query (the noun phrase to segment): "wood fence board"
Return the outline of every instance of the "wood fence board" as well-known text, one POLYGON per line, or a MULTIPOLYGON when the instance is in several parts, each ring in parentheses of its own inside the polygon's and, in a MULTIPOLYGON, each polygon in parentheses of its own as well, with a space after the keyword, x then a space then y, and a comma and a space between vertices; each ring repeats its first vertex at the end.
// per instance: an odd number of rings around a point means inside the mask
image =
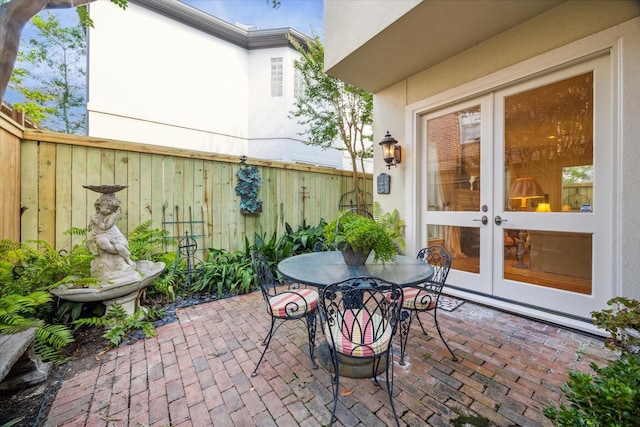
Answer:
MULTIPOLYGON (((129 185, 128 172, 128 154, 129 153, 117 150, 113 150, 114 166, 114 184, 129 185)), ((119 227, 122 233, 126 236, 134 229, 129 227, 130 210, 129 212, 130 187, 129 187, 116 194, 121 203, 119 227)), ((132 211, 131 216, 136 217, 136 213, 132 211)))
POLYGON ((186 235, 187 231, 191 236, 193 233, 191 221, 193 221, 193 210, 195 202, 194 198, 195 194, 194 181, 194 159, 183 159, 183 171, 182 188, 179 192, 182 196, 182 201, 178 204, 182 206, 182 221, 186 221, 183 225, 181 235, 186 235))
POLYGON ((277 200, 277 186, 273 184, 277 181, 278 170, 273 168, 266 168, 261 168, 261 175, 263 178, 263 185, 260 192, 260 196, 263 201, 263 223, 267 229, 272 230, 277 229, 278 205, 277 200))
MULTIPOLYGON (((175 167, 176 159, 172 157, 166 156, 163 159, 163 165, 164 179, 162 187, 163 191, 163 198, 165 202, 165 210, 164 221, 168 223, 167 228, 170 232, 172 236, 177 237, 178 233, 177 227, 175 223, 178 219, 176 216, 174 199, 175 185, 176 187, 175 178, 175 167)), ((177 215, 181 215, 179 211, 177 215)))
POLYGON ((213 192, 213 185, 211 177, 213 176, 213 163, 209 161, 204 161, 202 166, 203 170, 202 176, 203 184, 202 189, 203 193, 202 206, 202 219, 204 222, 204 235, 205 233, 203 248, 212 247, 214 239, 212 217, 212 204, 211 200, 213 192))
POLYGON ((162 226, 160 221, 154 223, 152 212, 153 211, 152 204, 153 181, 152 180, 152 165, 153 155, 146 153, 140 153, 139 164, 139 184, 140 198, 139 207, 140 211, 139 216, 139 222, 142 223, 152 219, 152 224, 151 228, 161 228, 162 226))
POLYGON ((56 234, 55 210, 56 178, 56 144, 40 142, 38 162, 38 168, 39 172, 38 179, 38 205, 39 209, 38 220, 38 239, 45 241, 56 248, 56 242, 55 238, 56 234))
POLYGON ((225 247, 223 234, 226 230, 228 237, 228 231, 227 227, 221 228, 222 214, 222 189, 223 185, 222 178, 222 170, 227 167, 215 162, 212 166, 212 170, 209 177, 211 191, 210 204, 210 232, 212 236, 212 241, 213 247, 225 247))
MULTIPOLYGON (((164 166, 164 155, 152 155, 150 160, 151 160, 149 183, 150 205, 152 224, 152 228, 165 229, 163 226, 163 222, 165 219, 166 212, 165 205, 166 201, 164 197, 163 184, 164 174, 163 170, 164 166)), ((166 230, 171 233, 170 229, 166 230)))
POLYGON ((141 218, 142 217, 141 206, 142 197, 140 190, 141 173, 140 164, 140 153, 127 152, 121 151, 118 154, 124 163, 126 158, 126 165, 127 175, 125 179, 128 186, 127 191, 127 201, 123 208, 127 211, 126 217, 128 234, 143 222, 141 218))
POLYGON ((21 144, 21 159, 30 167, 20 167, 20 178, 21 204, 24 211, 21 216, 21 226, 20 241, 36 240, 38 237, 38 212, 39 214, 38 173, 37 161, 39 148, 36 141, 23 141, 21 144))
MULTIPOLYGON (((101 149, 92 147, 87 150, 87 161, 86 176, 84 185, 97 185, 102 184, 101 171, 101 166, 102 160, 101 149)), ((95 207, 94 205, 97 199, 100 195, 97 193, 90 190, 85 190, 87 193, 86 205, 87 217, 88 222, 89 217, 95 213, 95 207)), ((109 184, 109 182, 104 182, 104 184, 109 184)))
POLYGON ((0 128, 0 212, 3 219, 0 229, 0 239, 8 238, 7 239, 20 240, 20 139, 11 133, 0 128))
POLYGON ((100 166, 100 179, 99 184, 107 185, 112 184, 122 184, 115 181, 115 150, 109 149, 102 149, 100 153, 102 160, 100 166))
MULTIPOLYGON (((240 166, 237 164, 233 165, 225 165, 226 173, 223 175, 225 184, 222 188, 222 193, 223 207, 228 205, 229 209, 222 209, 224 221, 227 223, 229 232, 225 240, 226 247, 236 246, 235 242, 244 241, 244 231, 241 227, 240 220, 242 215, 239 208, 240 197, 236 195, 235 190, 237 183, 237 172, 240 166)), ((225 226, 224 222, 220 226, 225 226)))
MULTIPOLYGON (((87 184, 87 170, 88 166, 87 161, 87 147, 77 146, 71 146, 72 150, 72 172, 71 176, 72 184, 71 190, 72 194, 71 219, 71 227, 86 229, 88 224, 89 218, 93 213, 93 209, 89 210, 88 206, 93 207, 94 198, 93 197, 94 193, 82 186, 87 184)), ((84 239, 83 237, 77 236, 72 239, 75 244, 84 239)))
POLYGON ((61 172, 68 171, 73 169, 72 158, 72 151, 71 146, 58 144, 56 147, 56 155, 55 204, 55 247, 57 250, 64 249, 68 251, 72 250, 72 241, 71 236, 63 234, 71 227, 72 219, 72 174, 61 172))
MULTIPOLYGON (((194 159, 193 180, 193 185, 194 189, 193 194, 193 205, 191 214, 194 221, 203 221, 203 201, 205 193, 204 190, 204 161, 200 159, 194 159)), ((206 249, 205 240, 204 236, 206 231, 204 223, 195 223, 193 226, 193 234, 203 236, 196 238, 199 251, 206 249)))

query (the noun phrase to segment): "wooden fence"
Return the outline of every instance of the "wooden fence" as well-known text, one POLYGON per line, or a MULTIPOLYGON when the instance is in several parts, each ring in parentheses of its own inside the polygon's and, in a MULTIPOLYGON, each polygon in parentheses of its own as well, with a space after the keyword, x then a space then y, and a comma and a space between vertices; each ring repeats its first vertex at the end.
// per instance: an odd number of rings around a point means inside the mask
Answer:
MULTIPOLYGON (((247 164, 257 166, 263 181, 259 196, 263 203, 263 212, 256 215, 242 215, 239 210, 239 197, 234 193, 241 160, 237 157, 162 147, 24 129, 20 138, 15 136, 20 132, 4 130, 8 121, 4 120, 0 143, 2 183, 3 238, 26 241, 37 239, 47 241, 57 249, 69 249, 82 239, 64 234, 72 227, 86 228, 90 216, 95 212, 94 203, 100 194, 85 189, 82 185, 125 184, 129 187, 116 194, 121 202, 121 214, 117 224, 125 235, 139 224, 151 219, 153 228, 165 228, 172 236, 195 235, 200 249, 207 248, 243 249, 246 235, 253 244, 255 232, 270 237, 274 231, 282 235, 288 222, 294 229, 303 224, 315 226, 323 219, 329 220, 338 211, 341 196, 353 188, 350 172, 297 164, 248 159, 247 164), (20 152, 10 157, 4 154, 17 146, 20 152)), ((366 186, 371 191, 373 178, 368 174, 366 186)))

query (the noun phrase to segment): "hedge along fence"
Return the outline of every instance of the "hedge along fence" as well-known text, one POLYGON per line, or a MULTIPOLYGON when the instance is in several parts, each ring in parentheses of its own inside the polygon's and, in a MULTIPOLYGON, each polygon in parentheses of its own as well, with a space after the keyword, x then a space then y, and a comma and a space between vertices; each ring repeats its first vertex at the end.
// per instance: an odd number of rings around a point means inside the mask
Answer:
MULTIPOLYGON (((241 215, 235 187, 238 182, 236 173, 240 167, 239 157, 32 130, 25 130, 20 144, 21 220, 21 241, 39 239, 49 242, 58 250, 70 248, 82 239, 64 234, 70 227, 86 228, 90 216, 95 212, 94 203, 99 194, 86 189, 82 185, 121 184, 129 186, 116 194, 121 202, 121 212, 117 225, 125 235, 139 224, 151 219, 153 228, 164 228, 173 236, 183 236, 186 229, 190 235, 196 235, 199 249, 209 248, 244 249, 245 234, 253 244, 255 232, 270 237, 275 232, 283 235, 286 222, 296 229, 299 224, 317 225, 321 219, 330 219, 339 209, 340 196, 353 188, 350 172, 304 165, 252 159, 246 161, 247 165, 256 165, 263 181, 258 195, 263 201, 263 212, 255 215, 241 215)), ((372 189, 372 176, 367 175, 367 189, 372 189)))

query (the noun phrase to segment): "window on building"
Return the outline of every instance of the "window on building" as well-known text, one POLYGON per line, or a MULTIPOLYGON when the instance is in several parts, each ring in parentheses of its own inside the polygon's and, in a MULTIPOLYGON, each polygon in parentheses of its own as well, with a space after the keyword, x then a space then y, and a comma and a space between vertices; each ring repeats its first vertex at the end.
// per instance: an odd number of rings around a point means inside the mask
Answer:
POLYGON ((480 113, 479 109, 474 111, 464 111, 459 114, 460 132, 460 140, 462 144, 479 141, 481 128, 480 127, 480 113))
POLYGON ((294 68, 294 96, 297 100, 298 99, 302 97, 304 93, 304 87, 302 74, 300 70, 296 68, 295 70, 294 68))
POLYGON ((271 58, 271 97, 279 97, 283 96, 283 57, 277 58, 271 58))

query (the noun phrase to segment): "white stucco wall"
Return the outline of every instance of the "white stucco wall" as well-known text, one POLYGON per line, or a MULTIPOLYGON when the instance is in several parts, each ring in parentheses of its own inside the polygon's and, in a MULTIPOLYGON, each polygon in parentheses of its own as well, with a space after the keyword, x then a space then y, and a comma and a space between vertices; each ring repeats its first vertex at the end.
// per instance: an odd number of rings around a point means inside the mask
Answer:
POLYGON ((131 2, 125 11, 104 0, 90 4, 90 13, 95 25, 89 32, 88 97, 88 132, 90 136, 191 149, 201 151, 327 166, 342 169, 344 161, 340 152, 304 145, 301 126, 288 116, 293 107, 293 62, 300 54, 289 46, 249 49, 225 41, 131 2), (271 57, 282 57, 284 61, 284 93, 282 97, 271 97, 271 57))
MULTIPOLYGON (((612 47, 615 52, 612 66, 614 98, 612 114, 614 133, 614 146, 610 148, 614 154, 615 167, 613 221, 611 228, 614 235, 611 261, 614 265, 612 281, 614 293, 638 299, 640 295, 640 265, 637 261, 640 253, 640 173, 637 163, 640 159, 640 91, 640 18, 635 18, 602 30, 602 15, 606 14, 607 2, 594 2, 584 5, 574 2, 569 2, 556 11, 537 18, 534 26, 530 21, 446 61, 374 94, 374 118, 375 140, 381 139, 388 128, 408 148, 402 164, 389 172, 392 177, 392 191, 390 195, 374 195, 385 210, 400 208, 403 217, 410 223, 417 213, 407 211, 407 201, 421 185, 414 177, 420 165, 412 161, 411 143, 402 132, 408 132, 416 125, 405 107, 431 97, 446 100, 449 96, 453 101, 456 93, 481 93, 494 88, 495 81, 504 79, 510 68, 523 72, 523 63, 538 64, 545 62, 551 67, 579 57, 575 52, 593 53, 594 49, 612 47), (402 190, 394 192, 394 183, 403 183, 396 188, 406 189, 405 196, 401 201, 402 190), (536 43, 524 43, 533 39, 536 43)), ((388 172, 377 152, 374 179, 381 172, 388 172)), ((414 233, 411 224, 408 233, 414 233)))
POLYGON ((228 143, 228 137, 246 138, 248 117, 248 52, 130 3, 125 12, 106 1, 91 4, 91 14, 96 28, 90 31, 89 53, 89 135, 94 136, 130 140, 168 146, 179 146, 208 151, 218 151, 221 143, 228 143), (191 133, 208 133, 192 145, 178 132, 169 132, 163 124, 169 124, 191 133), (115 117, 121 117, 116 127, 111 120, 115 117))
POLYGON ((294 61, 300 58, 300 53, 288 47, 252 50, 249 57, 249 75, 248 80, 250 96, 249 103, 249 131, 248 156, 252 157, 325 166, 342 169, 342 163, 341 154, 335 150, 325 150, 303 144, 306 139, 302 134, 305 129, 292 114, 295 102, 294 93, 294 81, 295 77, 294 61), (283 96, 275 97, 271 96, 271 58, 283 58, 283 96))

